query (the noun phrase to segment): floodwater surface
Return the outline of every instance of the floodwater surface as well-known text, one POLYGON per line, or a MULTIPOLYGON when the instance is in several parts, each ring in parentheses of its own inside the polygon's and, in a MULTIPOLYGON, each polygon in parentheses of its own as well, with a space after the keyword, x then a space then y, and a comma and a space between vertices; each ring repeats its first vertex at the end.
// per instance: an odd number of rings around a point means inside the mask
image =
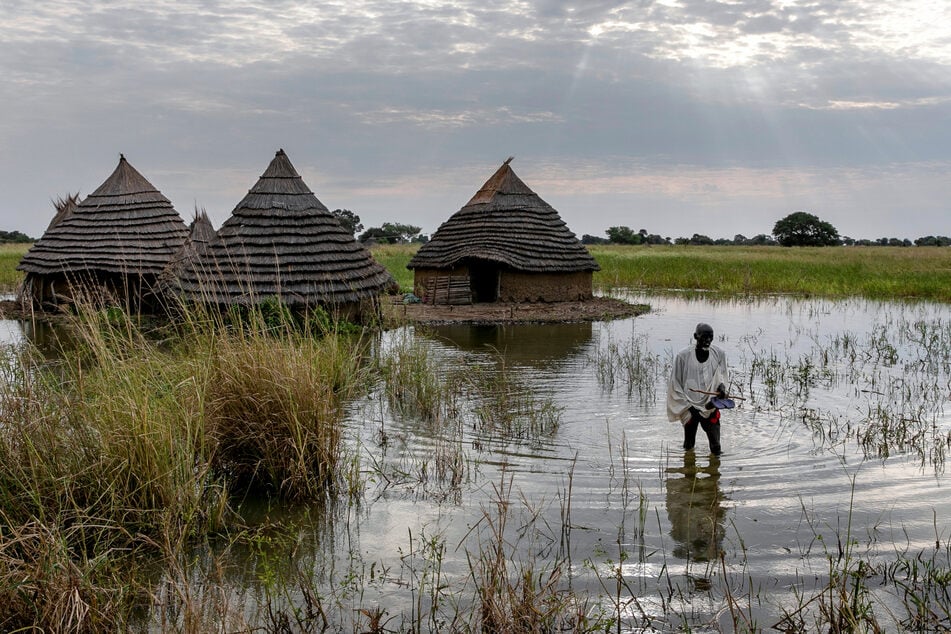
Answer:
MULTIPOLYGON (((506 553, 512 572, 527 568, 537 572, 561 557, 570 563, 570 589, 599 597, 589 609, 615 610, 631 631, 648 623, 656 629, 733 630, 723 592, 707 592, 718 581, 745 595, 749 618, 768 628, 793 612, 808 625, 808 609, 795 611, 829 580, 830 560, 842 561, 842 543, 872 562, 932 548, 949 537, 951 510, 945 486, 944 458, 951 422, 943 408, 949 397, 948 344, 951 310, 942 305, 770 298, 724 301, 637 296, 630 299, 653 306, 649 315, 606 323, 493 327, 455 326, 387 332, 387 342, 412 339, 428 346, 447 368, 475 359, 504 369, 560 410, 558 428, 526 437, 490 431, 469 420, 460 434, 393 413, 376 400, 352 411, 349 423, 365 454, 401 475, 374 480, 374 493, 353 519, 360 535, 347 548, 363 561, 384 561, 396 571, 407 562, 400 555, 421 550, 418 541, 435 540, 446 547, 439 562, 441 579, 451 586, 472 580, 473 560, 497 521, 499 499, 507 501, 506 553), (730 361, 737 408, 722 412, 723 456, 710 456, 702 430, 694 452, 682 451, 682 429, 665 418, 665 386, 673 354, 691 343, 694 327, 701 321, 711 324, 730 361), (464 477, 440 483, 433 463, 445 451, 457 451, 464 477)), ((391 614, 406 613, 413 598, 398 584, 382 585, 376 601, 391 614)))
MULTIPOLYGON (((401 347, 423 350, 446 383, 467 379, 458 404, 433 417, 395 407, 382 384, 348 410, 346 425, 362 489, 355 501, 327 509, 265 509, 268 521, 295 528, 287 548, 267 557, 267 566, 307 573, 317 586, 324 610, 345 630, 372 614, 383 615, 389 630, 451 631, 477 605, 477 582, 499 567, 513 584, 520 576, 583 599, 581 610, 592 619, 620 619, 619 631, 734 631, 738 620, 761 629, 797 623, 807 631, 823 601, 812 600, 850 556, 874 563, 929 550, 951 537, 945 466, 951 420, 945 411, 951 378, 951 306, 773 297, 734 301, 638 295, 627 298, 653 307, 647 315, 609 322, 552 325, 407 327, 382 334, 379 355, 401 347), (710 323, 729 360, 737 408, 722 411, 723 456, 710 456, 702 430, 694 452, 683 451, 681 426, 667 421, 664 397, 671 358, 690 343, 697 322, 710 323), (497 404, 499 387, 487 384, 500 374, 520 397, 497 404), (507 407, 518 409, 514 424, 496 425, 507 407)), ((232 589, 251 606, 262 599, 262 551, 237 554, 232 589)), ((885 632, 902 630, 897 598, 871 582, 868 597, 885 632)), ((294 592, 279 600, 301 607, 304 595, 294 592)))

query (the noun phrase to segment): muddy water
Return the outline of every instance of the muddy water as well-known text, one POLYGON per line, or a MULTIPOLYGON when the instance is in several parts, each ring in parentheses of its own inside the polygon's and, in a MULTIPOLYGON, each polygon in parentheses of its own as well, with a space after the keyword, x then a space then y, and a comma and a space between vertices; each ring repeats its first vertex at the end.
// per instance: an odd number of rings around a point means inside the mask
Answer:
MULTIPOLYGON (((798 606, 792 590, 806 594, 826 579, 836 543, 852 535, 869 561, 900 551, 926 549, 951 531, 951 513, 941 453, 900 444, 885 451, 854 436, 880 413, 898 418, 915 416, 928 433, 947 436, 951 422, 943 409, 949 397, 947 362, 921 376, 922 347, 903 340, 902 324, 933 323, 947 335, 951 311, 947 306, 775 298, 730 302, 639 296, 631 299, 652 305, 650 315, 607 323, 495 328, 454 326, 413 333, 449 359, 502 356, 538 394, 549 395, 562 410, 558 431, 529 440, 500 440, 474 430, 466 432, 461 448, 467 460, 466 482, 443 496, 430 479, 423 485, 408 474, 406 486, 384 484, 359 513, 359 544, 349 543, 364 561, 387 560, 395 571, 406 562, 393 555, 420 550, 414 539, 436 536, 448 546, 441 572, 461 585, 471 572, 465 556, 477 551, 500 487, 512 485, 506 496, 521 532, 508 536, 512 561, 532 561, 536 570, 562 556, 571 560, 570 588, 604 598, 617 589, 611 572, 622 559, 623 595, 635 594, 638 608, 629 604, 621 613, 675 628, 685 621, 695 628, 729 628, 722 593, 705 591, 712 585, 727 583, 758 598, 750 610, 766 626, 778 621, 783 609, 798 606), (699 431, 696 452, 683 452, 680 427, 666 420, 663 397, 671 357, 688 343, 698 321, 710 322, 731 363, 739 407, 723 413, 723 456, 709 456, 704 435, 699 431), (651 389, 629 389, 618 379, 611 386, 597 375, 596 358, 612 345, 619 349, 639 348, 655 365, 646 369, 651 389), (911 396, 896 396, 904 379, 911 396), (915 398, 929 383, 933 396, 915 398)), ((439 451, 439 438, 417 422, 392 418, 379 407, 355 412, 350 422, 371 454, 383 430, 387 438, 386 457, 408 471, 439 451)), ((384 584, 376 601, 398 614, 407 597, 397 587, 384 584)))
MULTIPOLYGON (((731 631, 724 589, 728 587, 764 629, 812 596, 829 575, 829 558, 843 541, 871 562, 925 549, 951 536, 951 515, 941 443, 933 439, 951 431, 948 401, 951 306, 769 298, 742 302, 632 295, 631 300, 652 305, 650 314, 613 322, 548 326, 408 328, 383 334, 382 349, 410 340, 426 347, 450 376, 453 367, 503 367, 541 401, 549 401, 559 412, 557 428, 511 435, 482 427, 463 404, 458 417, 438 423, 394 412, 380 391, 351 406, 347 417, 348 441, 359 458, 361 501, 328 509, 269 509, 267 519, 296 533, 278 552, 232 548, 234 568, 227 578, 253 620, 277 565, 311 576, 336 624, 347 631, 363 609, 386 611, 391 628, 448 631, 454 615, 467 613, 475 576, 499 532, 511 575, 530 569, 538 579, 563 562, 558 588, 589 597, 586 613, 620 614, 626 631, 638 631, 647 622, 656 630, 731 631), (687 344, 698 321, 710 322, 730 361, 738 407, 723 413, 723 456, 711 457, 701 431, 695 452, 683 452, 680 426, 666 421, 664 391, 671 357, 687 344), (913 420, 918 439, 879 443, 865 434, 882 420, 913 420), (639 367, 633 384, 622 371, 598 372, 609 351, 637 352, 639 367), (498 530, 500 501, 506 502, 507 526, 498 530)), ((38 335, 11 322, 2 326, 7 342, 38 335)), ((300 607, 304 600, 293 588, 286 600, 300 607)))

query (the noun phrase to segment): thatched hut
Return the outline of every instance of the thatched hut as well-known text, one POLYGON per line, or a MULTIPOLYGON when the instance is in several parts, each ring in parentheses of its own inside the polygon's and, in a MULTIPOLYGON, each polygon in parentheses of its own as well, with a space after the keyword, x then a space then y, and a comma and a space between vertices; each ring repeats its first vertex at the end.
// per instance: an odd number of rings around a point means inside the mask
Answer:
POLYGON ((158 276, 185 241, 187 230, 181 217, 165 197, 120 155, 119 164, 111 175, 96 190, 76 206, 68 204, 57 213, 46 232, 23 257, 17 268, 26 274, 20 297, 37 305, 57 305, 71 302, 81 296, 120 302, 137 309, 151 310, 158 307, 160 299, 156 294, 158 276))
POLYGON ((368 308, 377 311, 379 295, 393 283, 392 277, 338 221, 306 185, 283 150, 279 150, 265 171, 199 255, 184 267, 178 279, 179 290, 187 300, 221 306, 258 304, 275 297, 293 309, 304 310, 312 306, 320 306, 346 318, 361 318, 368 308))
POLYGON ((205 249, 216 233, 205 209, 200 210, 196 207, 193 219, 188 226, 188 235, 180 250, 173 255, 165 269, 160 276, 160 286, 165 293, 175 293, 178 286, 178 279, 185 267, 199 256, 205 249))
POLYGON ((69 194, 65 197, 59 197, 53 202, 55 213, 48 226, 47 231, 51 229, 61 222, 65 218, 74 212, 80 201, 78 192, 74 194, 69 194))
POLYGON ((437 304, 462 304, 482 302, 546 302, 584 300, 592 297, 592 274, 600 267, 555 210, 519 179, 510 166, 511 157, 486 182, 469 202, 439 227, 429 242, 422 246, 407 266, 414 271, 414 292, 426 302, 437 304))

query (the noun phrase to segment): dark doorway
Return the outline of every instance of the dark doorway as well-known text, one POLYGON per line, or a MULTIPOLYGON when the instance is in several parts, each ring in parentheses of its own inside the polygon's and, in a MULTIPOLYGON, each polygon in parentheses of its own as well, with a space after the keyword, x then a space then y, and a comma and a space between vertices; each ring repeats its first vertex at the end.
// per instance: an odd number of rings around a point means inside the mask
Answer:
POLYGON ((469 262, 470 285, 473 303, 478 303, 497 302, 499 295, 500 268, 496 264, 488 262, 469 262))

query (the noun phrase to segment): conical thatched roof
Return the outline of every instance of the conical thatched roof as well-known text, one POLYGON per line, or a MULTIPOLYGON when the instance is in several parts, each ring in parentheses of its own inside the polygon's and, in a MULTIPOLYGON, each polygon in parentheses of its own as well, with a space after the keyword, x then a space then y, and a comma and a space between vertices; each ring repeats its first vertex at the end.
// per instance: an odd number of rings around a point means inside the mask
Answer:
POLYGON ((168 200, 121 156, 118 166, 105 182, 71 211, 55 218, 50 227, 24 256, 17 268, 28 273, 41 274, 92 272, 145 275, 150 274, 158 275, 184 243, 187 233, 184 222, 168 200))
POLYGON ((262 176, 235 208, 202 253, 183 269, 178 284, 186 297, 219 304, 244 304, 260 302, 270 296, 278 296, 289 305, 328 304, 344 304, 374 297, 392 283, 391 277, 336 219, 308 188, 283 151, 279 150, 262 176))
POLYGON ((47 230, 52 229, 64 219, 74 212, 79 203, 79 193, 67 195, 65 198, 60 197, 53 201, 56 212, 48 225, 47 230))
POLYGON ((203 252, 215 234, 213 226, 205 210, 196 208, 194 217, 188 227, 188 236, 182 246, 171 258, 168 265, 160 277, 164 289, 176 287, 179 276, 188 262, 190 262, 203 252))
POLYGON ((482 187, 469 202, 439 227, 428 243, 424 244, 408 264, 408 268, 451 268, 464 259, 478 259, 496 262, 524 272, 562 273, 600 270, 598 264, 555 210, 520 180, 511 167, 509 158, 482 187))
POLYGON ((215 236, 215 231, 206 211, 202 208, 200 211, 196 210, 195 216, 189 226, 188 243, 198 252, 202 252, 209 241, 215 236))

